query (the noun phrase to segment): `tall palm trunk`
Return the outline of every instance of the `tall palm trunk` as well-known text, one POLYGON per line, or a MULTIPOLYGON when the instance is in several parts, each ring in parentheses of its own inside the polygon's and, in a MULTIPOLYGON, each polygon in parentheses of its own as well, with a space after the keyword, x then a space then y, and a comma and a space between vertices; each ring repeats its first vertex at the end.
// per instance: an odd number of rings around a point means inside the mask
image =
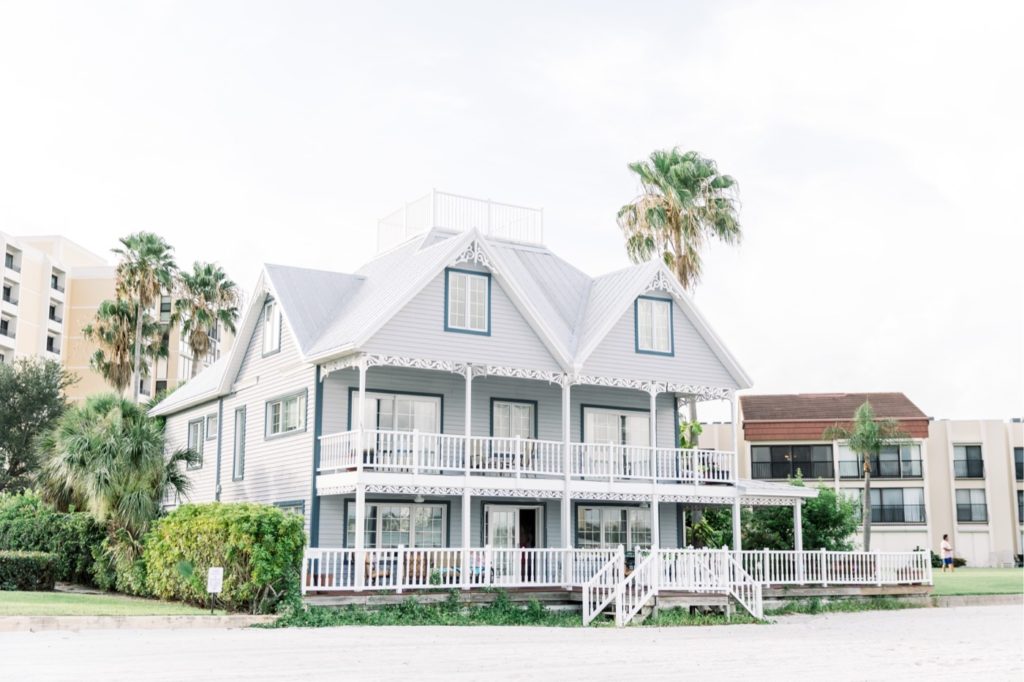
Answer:
POLYGON ((191 378, 195 378, 199 373, 202 367, 202 358, 205 357, 205 353, 200 354, 194 346, 192 349, 193 356, 193 360, 191 368, 191 378))
POLYGON ((864 496, 862 508, 864 535, 864 551, 870 551, 871 527, 870 478, 871 478, 870 465, 870 457, 869 453, 864 453, 863 457, 864 483, 864 496))
POLYGON ((143 321, 142 312, 142 303, 140 298, 137 304, 134 352, 132 382, 133 380, 133 401, 137 403, 139 398, 140 386, 140 373, 142 346, 142 325, 143 321))

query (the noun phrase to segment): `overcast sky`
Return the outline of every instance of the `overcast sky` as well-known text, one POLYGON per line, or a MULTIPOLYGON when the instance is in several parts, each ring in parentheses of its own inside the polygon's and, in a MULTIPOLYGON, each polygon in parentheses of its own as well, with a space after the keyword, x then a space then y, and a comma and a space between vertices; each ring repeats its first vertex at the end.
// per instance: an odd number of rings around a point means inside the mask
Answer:
POLYGON ((1003 418, 1024 415, 1024 225, 1019 204, 1024 148, 1024 14, 1019 3, 860 2, 556 3, 181 2, 65 3, 0 1, 0 230, 16 234, 61 233, 103 254, 125 233, 141 229, 158 231, 175 245, 180 262, 218 260, 245 289, 251 289, 263 261, 350 271, 374 255, 376 219, 432 188, 544 207, 547 245, 591 275, 628 265, 614 216, 638 189, 625 164, 676 144, 712 157, 740 183, 744 240, 740 248, 712 248, 696 302, 753 378, 756 392, 905 391, 927 414, 940 418, 1003 418))

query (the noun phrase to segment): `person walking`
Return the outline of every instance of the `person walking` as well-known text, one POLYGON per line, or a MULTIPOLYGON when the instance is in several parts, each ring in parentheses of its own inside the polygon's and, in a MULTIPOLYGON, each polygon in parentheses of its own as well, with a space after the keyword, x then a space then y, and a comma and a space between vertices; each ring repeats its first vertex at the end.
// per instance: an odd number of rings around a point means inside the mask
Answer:
POLYGON ((954 573, 955 569, 953 559, 953 549, 948 540, 948 534, 944 534, 942 537, 941 547, 942 565, 942 572, 945 573, 948 567, 949 571, 954 573))

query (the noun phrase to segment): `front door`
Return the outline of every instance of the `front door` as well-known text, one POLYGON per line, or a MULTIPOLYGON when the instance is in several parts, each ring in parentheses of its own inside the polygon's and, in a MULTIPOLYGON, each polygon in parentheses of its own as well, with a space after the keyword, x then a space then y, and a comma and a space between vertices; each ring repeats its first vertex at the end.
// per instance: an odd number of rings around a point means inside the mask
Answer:
POLYGON ((540 544, 541 516, 541 506, 485 505, 485 519, 487 543, 492 549, 492 565, 493 577, 496 583, 508 585, 529 584, 535 572, 536 557, 526 550, 537 548, 540 544))

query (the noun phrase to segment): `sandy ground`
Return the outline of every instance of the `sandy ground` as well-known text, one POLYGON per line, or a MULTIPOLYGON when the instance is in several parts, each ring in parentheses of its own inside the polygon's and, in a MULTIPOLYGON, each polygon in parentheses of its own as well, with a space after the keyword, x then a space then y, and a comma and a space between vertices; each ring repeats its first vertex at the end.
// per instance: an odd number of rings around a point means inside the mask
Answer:
POLYGON ((408 682, 471 680, 610 680, 713 679, 720 680, 827 679, 832 680, 899 679, 1024 680, 1024 609, 1018 606, 987 606, 785 617, 773 624, 655 629, 433 628, 338 628, 314 630, 207 630, 40 632, 0 633, 0 679, 5 680, 316 680, 398 680, 408 682))

